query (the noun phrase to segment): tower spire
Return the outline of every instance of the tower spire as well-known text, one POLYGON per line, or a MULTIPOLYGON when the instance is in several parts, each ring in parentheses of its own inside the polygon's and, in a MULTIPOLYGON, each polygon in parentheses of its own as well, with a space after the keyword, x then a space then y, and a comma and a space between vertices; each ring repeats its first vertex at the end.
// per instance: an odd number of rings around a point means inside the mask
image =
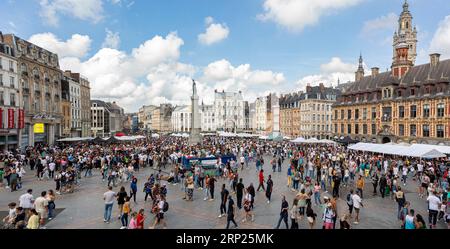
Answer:
POLYGON ((355 81, 359 81, 364 77, 365 71, 364 73, 363 61, 362 52, 360 52, 359 61, 358 69, 355 73, 355 81))
POLYGON ((408 0, 405 0, 404 4, 403 5, 403 12, 408 12, 409 10, 409 5, 407 1, 408 0))

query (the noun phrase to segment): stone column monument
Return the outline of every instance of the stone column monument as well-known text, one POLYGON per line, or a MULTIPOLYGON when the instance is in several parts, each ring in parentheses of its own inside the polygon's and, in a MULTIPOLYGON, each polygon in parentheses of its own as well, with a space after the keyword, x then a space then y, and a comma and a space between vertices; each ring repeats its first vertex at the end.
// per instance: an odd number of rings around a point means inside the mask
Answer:
POLYGON ((201 142, 201 137, 200 133, 201 129, 200 118, 199 106, 198 104, 199 98, 197 92, 196 83, 194 79, 193 81, 193 94, 191 98, 191 108, 192 113, 191 120, 191 130, 189 140, 189 144, 193 145, 197 144, 201 142))

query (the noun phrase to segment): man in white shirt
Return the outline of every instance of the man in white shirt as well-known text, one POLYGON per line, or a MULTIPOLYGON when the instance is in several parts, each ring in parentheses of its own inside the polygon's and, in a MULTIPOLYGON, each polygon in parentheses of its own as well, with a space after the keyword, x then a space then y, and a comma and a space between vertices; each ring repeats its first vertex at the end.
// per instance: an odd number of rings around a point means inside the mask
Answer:
POLYGON ((429 212, 429 223, 430 229, 434 228, 436 227, 437 217, 441 203, 441 200, 435 195, 437 194, 436 191, 432 191, 434 192, 430 195, 429 195, 427 199, 429 212))
MULTIPOLYGON (((45 223, 46 218, 47 220, 48 214, 48 200, 45 198, 47 194, 44 190, 41 194, 41 196, 37 198, 34 202, 34 206, 39 215, 40 219, 40 225, 43 226, 45 223)), ((45 227, 41 227, 44 228, 46 228, 45 227)))
POLYGON ((29 210, 33 208, 34 197, 33 197, 32 193, 32 189, 28 189, 27 192, 19 197, 19 207, 21 207, 25 210, 29 210))
POLYGON ((115 199, 116 195, 117 196, 115 192, 112 191, 112 186, 108 186, 108 191, 104 193, 103 197, 105 205, 104 216, 104 222, 109 223, 111 219, 112 209, 115 199))
POLYGON ((357 193, 353 193, 351 197, 353 203, 353 207, 355 211, 356 215, 354 224, 358 224, 359 222, 359 212, 361 207, 363 207, 362 200, 358 194, 357 193))
POLYGON ((56 165, 53 161, 50 163, 49 164, 49 177, 53 179, 54 177, 54 173, 56 165))

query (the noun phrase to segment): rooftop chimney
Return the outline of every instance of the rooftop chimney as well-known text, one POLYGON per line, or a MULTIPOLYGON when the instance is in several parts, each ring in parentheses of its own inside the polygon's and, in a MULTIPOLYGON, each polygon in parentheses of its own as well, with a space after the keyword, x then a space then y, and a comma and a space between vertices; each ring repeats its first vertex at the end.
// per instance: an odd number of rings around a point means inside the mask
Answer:
POLYGON ((433 65, 433 67, 438 65, 439 63, 440 58, 440 54, 438 53, 432 53, 434 54, 430 54, 430 63, 432 67, 433 65))
POLYGON ((379 68, 378 67, 374 67, 370 70, 372 70, 372 77, 374 77, 378 75, 379 73, 379 68))
POLYGON ((306 89, 306 91, 307 93, 311 91, 312 89, 311 85, 312 84, 308 83, 306 89))

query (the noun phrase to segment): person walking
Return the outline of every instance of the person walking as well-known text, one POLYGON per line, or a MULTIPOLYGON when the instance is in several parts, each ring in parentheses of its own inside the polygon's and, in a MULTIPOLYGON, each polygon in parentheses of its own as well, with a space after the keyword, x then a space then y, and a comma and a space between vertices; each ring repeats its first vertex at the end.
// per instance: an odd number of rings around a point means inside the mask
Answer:
POLYGON ((235 226, 235 228, 238 228, 238 226, 234 218, 235 214, 235 211, 234 202, 232 198, 232 196, 228 196, 228 201, 227 224, 226 229, 229 229, 229 226, 232 221, 235 226))
POLYGON ((267 183, 266 192, 267 203, 269 204, 271 200, 271 198, 273 187, 273 182, 270 174, 268 177, 267 183))
POLYGON ((253 185, 253 183, 250 183, 249 187, 247 189, 248 194, 251 196, 250 204, 252 211, 254 208, 254 204, 256 193, 255 189, 253 185))
POLYGON ((260 191, 261 187, 264 191, 266 190, 264 186, 264 171, 262 168, 259 173, 259 187, 258 185, 257 191, 260 191))
POLYGON ((289 229, 288 222, 288 214, 289 206, 284 195, 282 195, 282 200, 280 216, 276 229, 279 229, 280 225, 283 220, 286 226, 286 229, 289 229))
POLYGON ((403 208, 406 202, 406 199, 405 194, 402 190, 400 186, 398 186, 397 191, 395 193, 395 199, 398 205, 398 209, 397 216, 399 220, 402 220, 402 214, 403 208))
POLYGON ((290 212, 291 224, 291 228, 289 229, 297 229, 299 228, 298 223, 298 205, 298 199, 294 199, 293 202, 292 208, 291 208, 290 212))
POLYGON ((429 215, 429 225, 430 229, 432 229, 436 227, 437 219, 437 217, 439 210, 440 205, 442 205, 442 203, 439 197, 437 197, 437 193, 435 189, 427 198, 429 215))
POLYGON ((357 192, 361 197, 362 199, 363 197, 363 191, 365 183, 364 178, 363 176, 359 175, 359 177, 356 183, 357 192))
POLYGON ((48 192, 44 191, 42 193, 41 191, 41 196, 37 198, 36 199, 34 202, 34 207, 37 212, 39 215, 40 220, 40 224, 41 228, 45 229, 44 224, 45 226, 45 222, 48 216, 48 200, 46 199, 47 193, 48 192))
POLYGON ((224 187, 227 185, 223 184, 222 186, 221 195, 221 196, 220 215, 218 217, 220 218, 224 216, 227 212, 226 211, 226 204, 228 199, 229 193, 229 191, 224 187))
POLYGON ((123 206, 125 203, 128 196, 124 186, 122 186, 117 194, 118 211, 119 211, 118 219, 121 219, 123 211, 123 206))
POLYGON ((240 177, 238 184, 236 186, 236 193, 237 205, 238 209, 242 209, 242 201, 245 187, 243 183, 243 179, 241 178, 240 177))
POLYGON ((210 197, 211 195, 210 201, 213 201, 214 200, 214 196, 215 182, 217 181, 214 176, 211 176, 209 180, 209 189, 210 197))
POLYGON ((315 213, 311 207, 311 203, 310 202, 307 206, 306 211, 306 215, 308 222, 310 230, 311 229, 313 229, 316 221, 317 214, 315 213))
POLYGON ((121 229, 126 229, 128 225, 128 219, 131 211, 130 202, 131 197, 126 196, 125 202, 122 206, 122 208, 121 213, 122 213, 120 218, 121 220, 122 225, 121 229))
POLYGON ((379 182, 379 178, 377 173, 375 169, 375 171, 373 173, 371 178, 373 187, 373 194, 374 196, 377 195, 377 187, 379 182))
POLYGON ((133 199, 134 203, 138 203, 136 202, 137 186, 137 181, 138 181, 136 177, 133 177, 133 178, 130 184, 130 198, 133 197, 133 199))
POLYGON ((361 207, 363 207, 362 199, 361 198, 358 194, 359 193, 356 193, 352 195, 353 206, 356 215, 354 224, 359 224, 360 218, 359 220, 359 215, 361 207))
POLYGON ((381 178, 380 176, 379 185, 379 190, 382 198, 384 198, 386 193, 387 182, 387 178, 386 178, 385 174, 382 174, 381 178))
POLYGON ((112 186, 108 186, 108 191, 103 194, 104 204, 105 204, 104 215, 104 222, 108 224, 110 223, 111 219, 112 210, 114 202, 114 200, 117 196, 117 194, 116 193, 112 191, 112 186))
POLYGON ((54 192, 53 190, 49 190, 47 194, 46 198, 48 202, 48 219, 51 220, 54 218, 55 214, 54 215, 56 207, 55 202, 56 197, 54 192))

